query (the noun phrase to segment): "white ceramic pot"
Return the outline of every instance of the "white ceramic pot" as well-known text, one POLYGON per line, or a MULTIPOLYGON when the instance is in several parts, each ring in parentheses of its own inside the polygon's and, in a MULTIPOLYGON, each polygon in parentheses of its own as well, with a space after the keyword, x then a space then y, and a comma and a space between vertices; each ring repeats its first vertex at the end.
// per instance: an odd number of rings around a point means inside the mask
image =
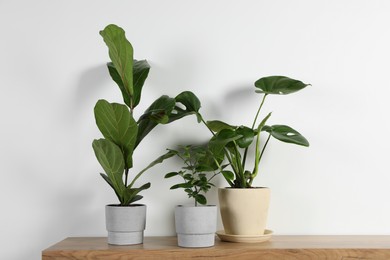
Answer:
POLYGON ((214 246, 215 242, 215 236, 217 221, 217 208, 215 205, 205 206, 182 206, 180 205, 175 208, 175 223, 176 231, 178 238, 178 245, 181 247, 209 247, 214 246))
POLYGON ((218 188, 218 194, 220 211, 225 233, 233 235, 263 235, 266 227, 270 196, 270 192, 269 188, 258 187, 260 188, 247 188, 243 189, 235 188, 218 188))
POLYGON ((105 211, 106 215, 106 228, 108 232, 108 244, 117 245, 123 245, 142 244, 143 242, 144 233, 146 221, 146 205, 140 204, 135 205, 127 206, 110 205, 106 205, 105 211))

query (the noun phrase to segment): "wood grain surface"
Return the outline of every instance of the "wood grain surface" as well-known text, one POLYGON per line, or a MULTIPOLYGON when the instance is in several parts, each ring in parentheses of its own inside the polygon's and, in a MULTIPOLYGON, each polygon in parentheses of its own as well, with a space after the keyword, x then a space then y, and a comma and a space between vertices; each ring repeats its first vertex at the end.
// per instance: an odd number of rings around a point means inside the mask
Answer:
POLYGON ((68 238, 48 248, 42 252, 42 260, 51 260, 79 259, 88 260, 119 260, 142 259, 245 259, 286 260, 294 259, 298 260, 315 259, 338 259, 342 260, 363 259, 384 260, 390 259, 390 236, 273 236, 270 241, 252 244, 223 242, 216 238, 216 243, 214 247, 206 248, 182 248, 178 247, 176 237, 145 237, 144 244, 129 246, 112 246, 107 244, 107 238, 103 237, 74 237, 68 238))

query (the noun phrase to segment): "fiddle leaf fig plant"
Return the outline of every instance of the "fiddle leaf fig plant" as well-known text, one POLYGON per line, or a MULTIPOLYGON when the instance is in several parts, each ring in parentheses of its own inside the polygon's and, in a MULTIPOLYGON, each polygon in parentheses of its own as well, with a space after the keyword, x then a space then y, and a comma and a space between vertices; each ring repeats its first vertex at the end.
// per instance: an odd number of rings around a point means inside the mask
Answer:
POLYGON ((189 198, 193 198, 196 206, 199 204, 203 205, 207 204, 207 199, 203 194, 207 193, 214 185, 211 181, 214 177, 220 173, 222 168, 210 152, 206 146, 198 146, 189 145, 185 146, 180 146, 178 150, 168 150, 171 152, 182 161, 183 165, 180 171, 167 173, 164 178, 170 178, 176 176, 180 176, 184 181, 174 185, 170 189, 175 189, 182 188, 187 194, 189 198))
POLYGON ((223 176, 231 187, 236 188, 248 188, 252 187, 253 180, 258 174, 260 161, 267 146, 271 136, 280 141, 308 147, 309 143, 304 136, 294 129, 285 125, 268 125, 266 124, 272 113, 267 114, 257 126, 256 125, 259 114, 267 96, 270 95, 285 95, 297 92, 309 85, 297 80, 282 76, 271 76, 261 78, 255 82, 256 92, 264 95, 263 96, 251 127, 245 126, 235 126, 218 120, 210 121, 205 123, 213 134, 209 142, 209 148, 213 155, 220 160, 227 159, 231 169, 222 171, 223 176), (255 149, 254 158, 254 165, 252 169, 248 171, 246 163, 248 150, 252 145, 255 149), (262 146, 260 136, 261 132, 266 132, 268 135, 266 141, 262 146))
POLYGON ((114 191, 119 201, 121 206, 127 206, 143 198, 139 193, 152 185, 148 182, 138 187, 134 186, 137 179, 145 172, 152 167, 175 155, 171 150, 153 161, 129 181, 129 171, 133 166, 133 153, 143 139, 152 130, 159 124, 167 124, 188 115, 197 114, 200 107, 200 101, 192 92, 186 91, 181 93, 174 98, 164 95, 154 101, 139 119, 135 120, 133 116, 133 111, 140 102, 142 89, 151 68, 146 60, 134 60, 133 55, 133 48, 131 44, 126 38, 124 30, 116 25, 112 24, 99 32, 108 48, 111 61, 107 63, 109 74, 120 90, 125 104, 111 103, 103 99, 97 102, 94 109, 94 113, 97 126, 104 138, 94 140, 92 145, 97 159, 104 171, 101 175, 114 191), (184 104, 186 110, 181 109, 184 104))

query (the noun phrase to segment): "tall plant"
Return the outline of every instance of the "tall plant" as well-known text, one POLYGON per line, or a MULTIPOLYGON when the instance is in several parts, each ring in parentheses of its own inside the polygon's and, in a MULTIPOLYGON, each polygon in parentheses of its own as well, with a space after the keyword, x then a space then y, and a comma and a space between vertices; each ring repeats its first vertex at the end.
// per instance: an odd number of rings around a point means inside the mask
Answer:
POLYGON ((259 114, 268 95, 285 95, 297 92, 309 85, 297 80, 282 76, 271 76, 258 79, 255 83, 256 92, 264 95, 263 96, 251 126, 237 126, 216 120, 207 122, 203 121, 210 130, 213 135, 209 143, 209 148, 215 157, 220 161, 226 158, 232 170, 223 170, 222 173, 229 185, 234 188, 250 188, 259 171, 259 164, 270 139, 271 136, 280 141, 303 146, 309 146, 309 141, 297 131, 286 125, 266 125, 267 121, 270 117, 271 113, 268 114, 257 124, 259 114), (246 165, 248 150, 251 145, 255 147, 254 164, 252 170, 247 170, 246 165), (261 145, 260 133, 265 131, 268 135, 265 143, 261 145))
POLYGON ((125 104, 111 103, 103 99, 99 100, 95 105, 94 112, 96 123, 104 138, 94 140, 92 145, 96 156, 105 173, 101 173, 102 177, 113 189, 122 207, 128 205, 143 198, 139 193, 151 186, 150 182, 144 184, 139 187, 135 187, 136 181, 145 171, 175 154, 170 151, 159 157, 129 180, 129 171, 133 166, 133 153, 145 136, 159 124, 166 124, 192 114, 198 114, 200 107, 200 101, 192 92, 186 91, 181 93, 174 98, 164 95, 153 102, 139 119, 135 120, 133 116, 133 111, 140 102, 142 89, 151 67, 146 60, 134 60, 133 55, 133 48, 131 44, 126 38, 124 30, 116 25, 111 24, 99 33, 108 47, 111 62, 107 63, 109 74, 119 87, 125 104))

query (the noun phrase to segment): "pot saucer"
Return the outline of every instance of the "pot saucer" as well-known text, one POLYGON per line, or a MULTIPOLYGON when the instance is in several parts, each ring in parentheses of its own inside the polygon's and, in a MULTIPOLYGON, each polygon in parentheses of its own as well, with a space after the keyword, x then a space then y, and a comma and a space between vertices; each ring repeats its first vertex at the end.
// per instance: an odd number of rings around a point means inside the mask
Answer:
POLYGON ((265 230, 264 235, 236 235, 226 234, 224 230, 221 230, 216 232, 217 236, 223 241, 229 242, 246 243, 258 243, 267 241, 271 238, 272 234, 272 230, 265 230))

